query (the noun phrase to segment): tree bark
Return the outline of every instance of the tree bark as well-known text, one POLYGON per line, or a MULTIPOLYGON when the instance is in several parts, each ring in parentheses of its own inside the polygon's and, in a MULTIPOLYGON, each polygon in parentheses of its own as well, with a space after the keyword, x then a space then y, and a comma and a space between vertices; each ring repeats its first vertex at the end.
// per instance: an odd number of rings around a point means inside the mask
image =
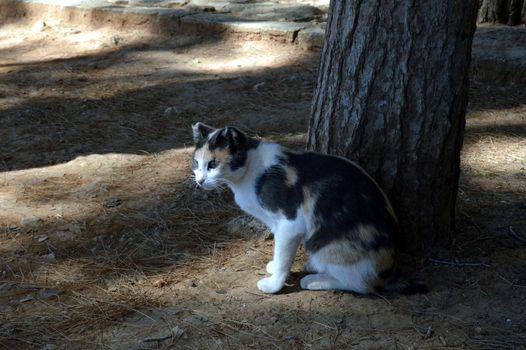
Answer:
POLYGON ((479 0, 480 6, 478 14, 478 23, 496 23, 512 25, 526 24, 526 0, 479 0))
POLYGON ((355 161, 374 177, 391 199, 401 225, 403 249, 411 251, 426 250, 436 244, 449 242, 454 223, 456 195, 458 190, 459 165, 465 121, 465 111, 468 99, 468 68, 479 0, 360 0, 356 1, 333 0, 330 7, 324 46, 322 52, 319 75, 314 96, 306 148, 327 153, 341 155, 355 161))

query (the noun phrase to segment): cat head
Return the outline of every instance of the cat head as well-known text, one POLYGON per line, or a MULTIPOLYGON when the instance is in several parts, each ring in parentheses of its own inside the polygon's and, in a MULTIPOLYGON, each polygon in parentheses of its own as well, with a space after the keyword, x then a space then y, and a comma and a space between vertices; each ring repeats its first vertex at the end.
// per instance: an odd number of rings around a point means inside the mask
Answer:
POLYGON ((219 129, 211 127, 199 122, 192 126, 195 148, 192 158, 192 169, 194 173, 197 184, 205 189, 212 189, 224 183, 235 183, 241 179, 246 172, 247 152, 253 145, 253 140, 248 138, 244 133, 235 128, 227 126, 219 129))

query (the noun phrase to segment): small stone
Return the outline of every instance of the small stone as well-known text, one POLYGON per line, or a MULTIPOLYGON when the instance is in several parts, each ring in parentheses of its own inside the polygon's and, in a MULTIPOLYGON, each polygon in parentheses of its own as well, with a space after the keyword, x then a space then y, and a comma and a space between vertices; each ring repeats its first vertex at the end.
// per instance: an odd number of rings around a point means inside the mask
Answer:
POLYGON ((161 279, 157 279, 153 281, 152 285, 157 288, 161 288, 165 286, 168 283, 165 280, 161 279))
POLYGON ((278 318, 274 316, 269 319, 271 324, 275 324, 278 320, 278 318))
POLYGON ((42 236, 38 236, 37 240, 39 241, 37 242, 43 242, 47 240, 48 240, 49 237, 46 235, 40 235, 42 236))
POLYGON ((482 327, 478 326, 477 325, 474 329, 474 331, 478 334, 482 334, 483 332, 483 331, 482 327))
POLYGON ((164 114, 166 116, 170 117, 174 117, 180 115, 182 112, 182 110, 177 107, 173 106, 165 109, 164 114))
POLYGON ((198 315, 196 317, 201 321, 206 322, 210 321, 209 320, 207 316, 203 315, 198 315))
POLYGON ((117 45, 123 40, 123 38, 117 35, 113 36, 112 36, 110 40, 111 43, 116 46, 117 45))
POLYGON ((507 325, 512 325, 512 320, 509 318, 507 318, 505 322, 506 322, 507 325))
POLYGON ((258 92, 261 90, 266 83, 265 82, 261 82, 259 83, 254 85, 253 87, 253 91, 258 92))
POLYGON ((37 32, 41 32, 47 29, 48 27, 47 25, 44 21, 40 20, 39 19, 32 27, 32 31, 37 32))
POLYGON ((194 64, 198 64, 202 62, 197 58, 196 58, 192 61, 194 64))
POLYGON ((181 328, 177 326, 174 326, 172 329, 173 336, 174 338, 178 338, 182 336, 185 332, 184 329, 181 328))
POLYGON ((216 290, 217 295, 218 294, 223 294, 221 295, 226 294, 227 294, 227 291, 224 289, 218 289, 220 290, 216 290))
POLYGON ((190 281, 188 284, 188 286, 194 288, 192 287, 197 287, 197 285, 194 281, 190 281))
POLYGON ((56 260, 55 254, 52 251, 51 253, 44 255, 40 256, 39 258, 42 260, 51 262, 56 260))
POLYGON ((60 292, 51 290, 45 290, 45 289, 40 291, 38 297, 41 299, 47 299, 57 297, 59 296, 60 292))
POLYGON ((24 297, 19 300, 20 303, 24 303, 30 301, 34 299, 33 296, 29 295, 28 295, 24 297))
POLYGON ((39 227, 38 226, 42 220, 40 217, 32 215, 32 216, 25 217, 21 219, 20 224, 20 226, 24 227, 27 229, 33 229, 37 227, 39 227))
POLYGON ((103 206, 107 208, 111 208, 119 206, 122 202, 120 198, 114 197, 108 199, 103 202, 103 206))

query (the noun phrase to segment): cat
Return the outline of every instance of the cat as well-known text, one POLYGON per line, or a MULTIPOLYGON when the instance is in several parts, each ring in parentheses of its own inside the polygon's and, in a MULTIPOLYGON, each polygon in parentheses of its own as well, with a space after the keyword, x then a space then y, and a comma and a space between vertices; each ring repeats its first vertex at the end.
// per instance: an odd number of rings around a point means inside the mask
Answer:
POLYGON ((257 288, 264 293, 276 293, 283 288, 299 245, 303 243, 308 259, 304 267, 308 274, 300 280, 300 288, 312 290, 341 290, 361 293, 395 292, 408 294, 424 292, 428 289, 420 282, 402 278, 395 267, 395 246, 398 229, 397 218, 387 197, 377 184, 362 168, 345 158, 311 152, 295 152, 287 149, 278 144, 254 139, 234 127, 215 128, 199 122, 192 126, 195 149, 192 156, 192 168, 197 184, 207 191, 225 184, 233 191, 236 203, 244 211, 266 224, 274 235, 274 257, 265 267, 270 276, 258 281, 257 288))

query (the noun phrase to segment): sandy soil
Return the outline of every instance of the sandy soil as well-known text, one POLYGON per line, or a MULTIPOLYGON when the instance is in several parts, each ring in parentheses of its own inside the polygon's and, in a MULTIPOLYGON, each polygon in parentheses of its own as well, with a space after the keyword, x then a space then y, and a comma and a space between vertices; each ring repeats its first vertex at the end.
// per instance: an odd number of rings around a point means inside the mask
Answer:
POLYGON ((412 262, 433 289, 429 294, 407 297, 357 296, 349 293, 301 291, 298 287, 300 256, 285 291, 277 295, 265 295, 256 290, 256 281, 265 275, 265 264, 271 257, 272 242, 235 220, 241 215, 227 191, 202 192, 190 181, 191 123, 200 120, 215 125, 233 124, 259 136, 273 139, 302 149, 316 75, 317 55, 262 41, 227 41, 218 37, 162 39, 132 32, 94 31, 39 22, 2 26, 0 38, 0 348, 84 349, 89 348, 127 349, 156 348, 204 349, 274 348, 283 349, 424 349, 428 348, 519 349, 526 343, 526 184, 526 86, 477 80, 474 76, 463 158, 457 238, 450 249, 438 251, 432 258, 412 262))

